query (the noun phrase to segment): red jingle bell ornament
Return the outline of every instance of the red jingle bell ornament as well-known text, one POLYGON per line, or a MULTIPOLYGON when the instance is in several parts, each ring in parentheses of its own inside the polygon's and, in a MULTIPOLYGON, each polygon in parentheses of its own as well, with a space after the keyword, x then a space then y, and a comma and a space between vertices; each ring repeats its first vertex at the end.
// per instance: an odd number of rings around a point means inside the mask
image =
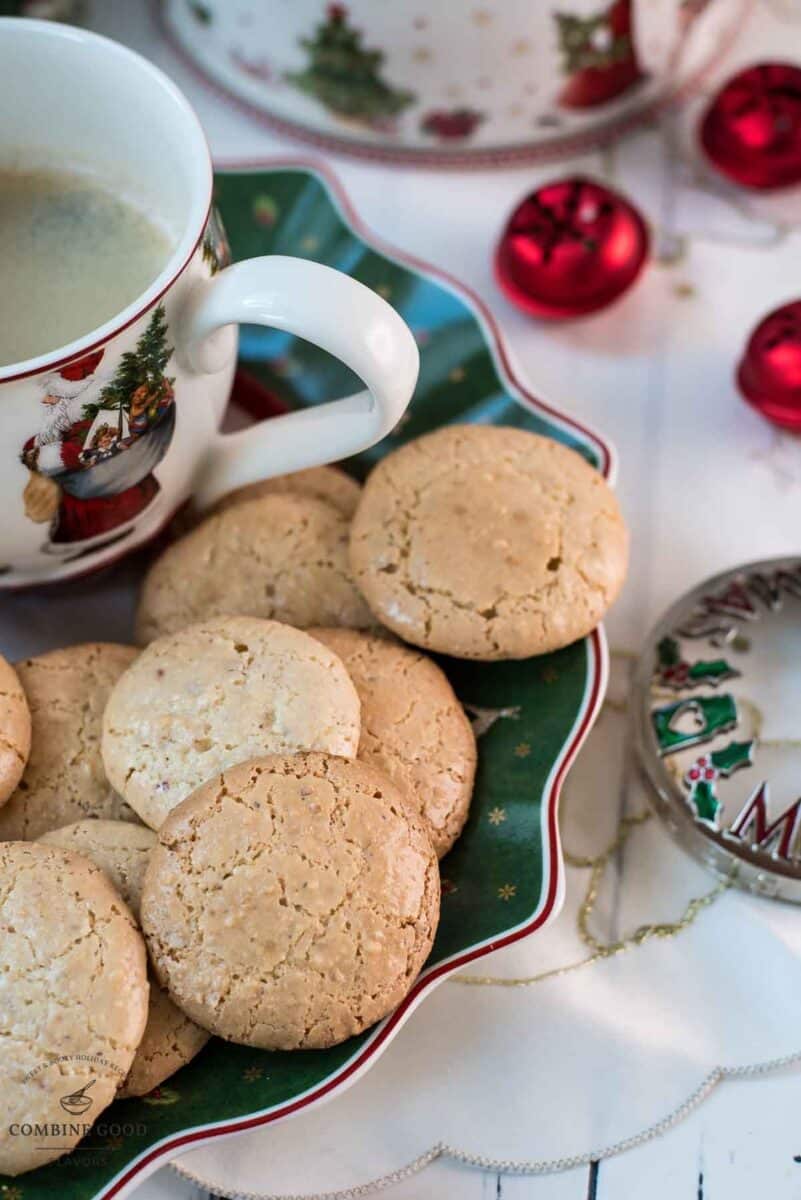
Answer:
POLYGON ((702 146, 711 163, 719 172, 745 187, 767 190, 789 186, 801 182, 801 67, 786 63, 763 63, 748 68, 731 78, 718 93, 704 114, 699 131, 702 146))
POLYGON ((647 261, 649 240, 646 224, 637 210, 624 197, 601 184, 580 176, 546 184, 522 200, 511 216, 497 248, 495 260, 496 279, 510 300, 527 312, 544 319, 572 318, 594 312, 612 303, 630 287, 647 261))
POLYGON ((761 321, 751 335, 737 372, 737 380, 740 390, 747 402, 773 423, 792 430, 801 430, 801 300, 788 304, 772 312, 761 321))

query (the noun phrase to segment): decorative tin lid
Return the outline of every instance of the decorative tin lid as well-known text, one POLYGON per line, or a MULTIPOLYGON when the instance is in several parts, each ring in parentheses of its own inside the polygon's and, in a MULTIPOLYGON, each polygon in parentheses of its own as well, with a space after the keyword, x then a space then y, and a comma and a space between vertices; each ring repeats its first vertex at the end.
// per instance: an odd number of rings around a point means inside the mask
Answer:
POLYGON ((637 669, 633 699, 636 743, 640 761, 655 790, 655 806, 676 839, 706 866, 744 889, 774 898, 801 904, 801 558, 786 558, 751 564, 719 574, 687 592, 667 613, 650 634, 637 669))

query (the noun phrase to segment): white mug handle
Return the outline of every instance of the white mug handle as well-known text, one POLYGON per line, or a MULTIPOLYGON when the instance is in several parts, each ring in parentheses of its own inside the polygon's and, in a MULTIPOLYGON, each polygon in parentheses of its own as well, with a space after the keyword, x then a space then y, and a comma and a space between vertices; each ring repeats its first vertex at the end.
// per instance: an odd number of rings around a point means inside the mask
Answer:
POLYGON ((194 372, 219 371, 231 357, 230 334, 218 332, 234 323, 264 324, 302 337, 337 357, 361 377, 367 389, 346 398, 272 418, 240 432, 217 435, 198 473, 195 501, 202 510, 228 491, 262 478, 316 466, 357 453, 374 444, 393 429, 409 404, 417 379, 420 357, 411 331, 395 310, 369 288, 336 270, 311 261, 278 255, 255 258, 235 264, 197 285, 189 296, 176 333, 182 359, 194 372))

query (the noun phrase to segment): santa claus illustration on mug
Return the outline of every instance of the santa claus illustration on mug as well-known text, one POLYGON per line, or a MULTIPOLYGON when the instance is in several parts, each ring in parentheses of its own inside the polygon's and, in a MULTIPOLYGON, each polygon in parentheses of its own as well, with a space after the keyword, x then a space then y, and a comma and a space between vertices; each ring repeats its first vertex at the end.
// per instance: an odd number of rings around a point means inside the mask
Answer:
POLYGON ((167 346, 163 308, 157 308, 134 350, 124 353, 113 375, 102 380, 97 371, 105 353, 101 348, 42 378, 42 421, 38 432, 26 441, 20 458, 31 473, 24 494, 26 516, 35 522, 49 525, 48 552, 75 557, 126 534, 133 521, 151 504, 160 489, 153 472, 167 451, 174 431, 175 417, 173 380, 163 373, 173 349, 167 346))

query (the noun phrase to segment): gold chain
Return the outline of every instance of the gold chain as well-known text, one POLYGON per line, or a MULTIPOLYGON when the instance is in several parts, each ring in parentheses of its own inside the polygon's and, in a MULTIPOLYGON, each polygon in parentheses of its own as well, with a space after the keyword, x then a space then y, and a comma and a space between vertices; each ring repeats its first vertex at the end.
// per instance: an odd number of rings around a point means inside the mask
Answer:
MULTIPOLYGON (((550 969, 531 976, 516 978, 470 975, 456 975, 451 977, 451 982, 473 986, 526 987, 549 978, 563 975, 622 953, 655 938, 664 939, 674 937, 691 926, 701 912, 712 904, 730 885, 730 881, 721 881, 703 895, 690 899, 680 917, 674 922, 660 922, 641 925, 630 934, 612 942, 603 942, 590 931, 589 923, 607 867, 612 859, 625 844, 633 830, 651 819, 652 812, 645 810, 639 813, 621 816, 614 839, 602 853, 596 856, 577 855, 565 849, 564 858, 567 864, 578 869, 588 869, 590 874, 584 897, 577 916, 577 931, 582 941, 592 952, 585 958, 563 966, 550 969)), ((626 703, 604 700, 603 709, 626 712, 626 703)), ((630 660, 637 657, 628 651, 611 651, 612 657, 630 660)))

